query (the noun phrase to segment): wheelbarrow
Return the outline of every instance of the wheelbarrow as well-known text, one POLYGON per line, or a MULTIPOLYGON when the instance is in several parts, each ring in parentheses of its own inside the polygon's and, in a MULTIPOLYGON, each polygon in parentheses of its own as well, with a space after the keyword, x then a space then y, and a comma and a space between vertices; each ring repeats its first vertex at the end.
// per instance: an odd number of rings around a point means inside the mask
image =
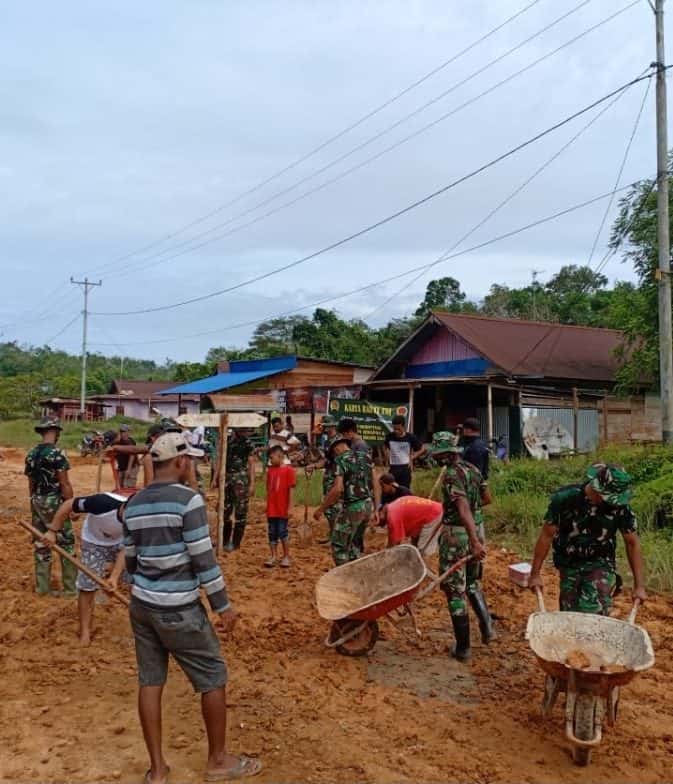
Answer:
POLYGON ((635 602, 627 622, 594 614, 571 612, 546 612, 541 591, 537 591, 539 611, 530 615, 527 626, 526 636, 539 664, 546 675, 542 711, 545 718, 550 716, 559 693, 566 692, 565 719, 566 736, 573 746, 573 761, 583 767, 590 763, 592 750, 601 743, 603 722, 607 718, 608 727, 616 722, 620 690, 641 672, 654 666, 654 655, 651 640, 646 630, 634 624, 639 602, 635 602))
POLYGON ((424 561, 417 548, 406 543, 365 556, 346 564, 334 568, 320 578, 316 586, 316 602, 319 616, 333 622, 325 644, 343 655, 352 656, 363 656, 373 649, 379 635, 378 620, 386 616, 395 622, 389 614, 394 611, 410 615, 418 633, 413 614, 412 603, 421 599, 429 593, 440 583, 470 560, 470 556, 463 558, 437 577, 428 571, 424 561), (430 582, 422 587, 425 578, 431 578, 430 582))

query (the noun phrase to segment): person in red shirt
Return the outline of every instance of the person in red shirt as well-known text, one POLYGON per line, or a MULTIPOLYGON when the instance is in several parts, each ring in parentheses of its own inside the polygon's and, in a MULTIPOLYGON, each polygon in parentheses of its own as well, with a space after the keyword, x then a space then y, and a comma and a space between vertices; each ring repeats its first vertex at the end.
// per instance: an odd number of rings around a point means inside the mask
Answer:
POLYGON ((271 556, 265 563, 265 567, 272 568, 278 563, 284 568, 288 568, 290 564, 288 542, 288 525, 289 511, 291 504, 292 490, 296 485, 296 476, 294 468, 290 465, 285 463, 285 453, 281 445, 271 446, 268 454, 270 463, 267 473, 267 504, 266 508, 268 524, 268 534, 271 556), (282 547, 283 557, 278 562, 278 547, 279 541, 282 547))
MULTIPOLYGON (((427 544, 443 515, 443 508, 442 504, 426 498, 409 495, 400 498, 384 506, 379 513, 381 523, 387 525, 388 531, 388 546, 391 547, 401 543, 405 538, 410 538, 413 544, 420 548, 427 544)), ((423 555, 430 555, 436 548, 436 537, 433 537, 434 545, 430 545, 423 555)))

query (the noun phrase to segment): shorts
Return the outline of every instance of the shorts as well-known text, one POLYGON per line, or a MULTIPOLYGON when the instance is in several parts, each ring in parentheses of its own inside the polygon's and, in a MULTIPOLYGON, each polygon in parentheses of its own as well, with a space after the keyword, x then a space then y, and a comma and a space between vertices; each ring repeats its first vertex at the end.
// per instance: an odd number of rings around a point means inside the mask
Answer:
POLYGON ((421 530, 416 543, 415 543, 419 550, 422 550, 428 541, 427 547, 423 553, 423 556, 427 556, 432 555, 437 552, 439 536, 442 527, 437 525, 442 518, 441 513, 437 518, 424 526, 421 530), (431 540, 429 539, 434 529, 435 533, 431 540))
MULTIPOLYGON (((123 547, 122 543, 107 546, 95 544, 82 539, 81 546, 81 552, 80 559, 82 564, 97 574, 100 578, 105 578, 106 574, 106 567, 115 563, 118 554, 123 547)), ((77 575, 76 586, 78 590, 86 592, 96 591, 99 587, 91 578, 80 570, 77 575)))
POLYGON ((288 518, 272 517, 268 517, 268 538, 270 544, 276 544, 280 541, 283 542, 287 541, 289 536, 288 527, 288 518))
POLYGON ((390 465, 390 472, 394 477, 396 483, 403 487, 411 489, 412 475, 410 465, 390 465))
POLYGON ((132 597, 130 608, 130 619, 135 641, 139 686, 160 686, 166 684, 169 653, 176 660, 197 693, 206 693, 224 686, 227 681, 227 669, 220 650, 220 642, 201 602, 186 607, 160 609, 150 607, 132 597))

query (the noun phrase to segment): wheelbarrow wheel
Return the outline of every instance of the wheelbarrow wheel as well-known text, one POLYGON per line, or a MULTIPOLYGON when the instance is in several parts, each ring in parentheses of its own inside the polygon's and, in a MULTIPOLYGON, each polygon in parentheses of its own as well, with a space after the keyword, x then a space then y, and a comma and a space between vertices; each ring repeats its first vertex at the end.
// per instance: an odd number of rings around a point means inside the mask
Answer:
POLYGON ((336 651, 342 655, 354 657, 359 656, 363 656, 372 650, 378 639, 379 635, 379 628, 376 621, 372 621, 366 622, 363 626, 363 621, 357 620, 335 621, 330 637, 335 640, 345 636, 352 632, 359 627, 363 628, 356 634, 341 644, 336 646, 336 651))
MULTIPOLYGON (((595 736, 596 697, 590 694, 578 694, 576 701, 574 715, 574 733, 577 739, 585 741, 592 741, 595 736)), ((573 760, 577 766, 586 766, 590 763, 592 749, 589 747, 575 745, 573 748, 573 760)))

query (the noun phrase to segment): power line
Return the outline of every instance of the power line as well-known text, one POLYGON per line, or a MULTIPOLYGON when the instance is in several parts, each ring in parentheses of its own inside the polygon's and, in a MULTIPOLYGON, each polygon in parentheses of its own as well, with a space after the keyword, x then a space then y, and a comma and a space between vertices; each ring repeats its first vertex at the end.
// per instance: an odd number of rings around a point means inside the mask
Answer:
MULTIPOLYGON (((202 243, 192 249, 187 246, 251 214, 286 195, 364 149, 415 117, 464 85, 505 59, 589 4, 592 0, 581 0, 580 3, 502 54, 482 66, 414 110, 321 167, 306 175, 291 185, 280 190, 254 205, 209 228, 194 235, 171 247, 158 251, 143 259, 125 266, 111 274, 115 276, 122 275, 127 271, 136 268, 138 263, 142 264, 141 269, 147 268, 144 263, 156 259, 162 259, 159 264, 182 255, 176 252, 185 247, 186 254, 200 248, 202 243), (175 254, 163 259, 166 254, 175 254)), ((297 199, 286 203, 257 218, 216 237, 213 241, 229 236, 273 215, 341 179, 381 156, 380 154, 341 173, 336 177, 303 194, 297 199)), ((490 92, 490 90, 479 95, 443 116, 443 121, 490 92)), ((416 137, 418 131, 384 150, 383 155, 416 137)), ((529 68, 525 69, 495 86, 500 87, 529 68)), ((537 60, 530 67, 538 64, 541 60, 537 60)), ((435 122, 426 127, 434 127, 435 122)))
POLYGON ((298 266, 346 244, 381 227, 429 202, 505 160, 607 101, 641 81, 651 78, 650 74, 632 80, 553 125, 479 167, 388 216, 318 250, 292 262, 234 285, 199 296, 166 305, 129 311, 113 312, 98 312, 93 315, 123 316, 157 312, 168 310, 207 300, 274 276, 279 273, 298 266))
POLYGON ((52 343, 72 326, 75 322, 79 320, 81 314, 79 313, 71 320, 53 336, 51 338, 44 342, 44 345, 49 345, 52 343))
POLYGON ((429 271, 446 257, 452 253, 481 228, 493 217, 512 201, 532 182, 568 149, 627 93, 622 91, 575 134, 556 152, 540 166, 482 219, 459 239, 438 259, 424 267, 417 275, 402 288, 396 291, 363 318, 366 322, 386 306, 406 289, 412 286, 429 271))
MULTIPOLYGON (((624 152, 615 182, 614 189, 618 188, 626 166, 634 140, 637 133, 644 110, 652 82, 648 81, 646 87, 633 127, 624 152)), ((614 195, 609 201, 604 212, 592 246, 587 266, 590 267, 601 235, 605 226, 606 222, 614 201, 614 195)), ((598 265, 595 272, 598 275, 606 265, 608 261, 601 262, 603 266, 598 265)))
POLYGON ((542 0, 533 0, 501 23, 457 53, 419 78, 397 93, 301 156, 254 186, 240 193, 236 197, 174 231, 136 250, 115 259, 106 266, 114 265, 146 251, 165 241, 170 240, 239 202, 246 197, 253 194, 303 163, 327 147, 364 123, 455 62, 524 14, 542 0))
MULTIPOLYGON (((298 312, 361 293, 375 287, 398 280, 428 266, 424 264, 409 269, 403 272, 367 284, 347 292, 323 298, 317 301, 294 309, 244 322, 227 325, 223 327, 182 336, 145 341, 140 341, 124 343, 95 343, 91 345, 103 346, 112 345, 116 346, 147 345, 153 345, 206 336, 257 325, 262 321, 285 317, 298 312)), ((485 248, 590 206, 610 197, 613 191, 610 191, 554 213, 550 215, 457 252, 448 257, 443 254, 439 259, 443 262, 450 261, 468 254, 485 248)), ((638 183, 634 182, 620 188, 618 192, 627 190, 638 183)))

